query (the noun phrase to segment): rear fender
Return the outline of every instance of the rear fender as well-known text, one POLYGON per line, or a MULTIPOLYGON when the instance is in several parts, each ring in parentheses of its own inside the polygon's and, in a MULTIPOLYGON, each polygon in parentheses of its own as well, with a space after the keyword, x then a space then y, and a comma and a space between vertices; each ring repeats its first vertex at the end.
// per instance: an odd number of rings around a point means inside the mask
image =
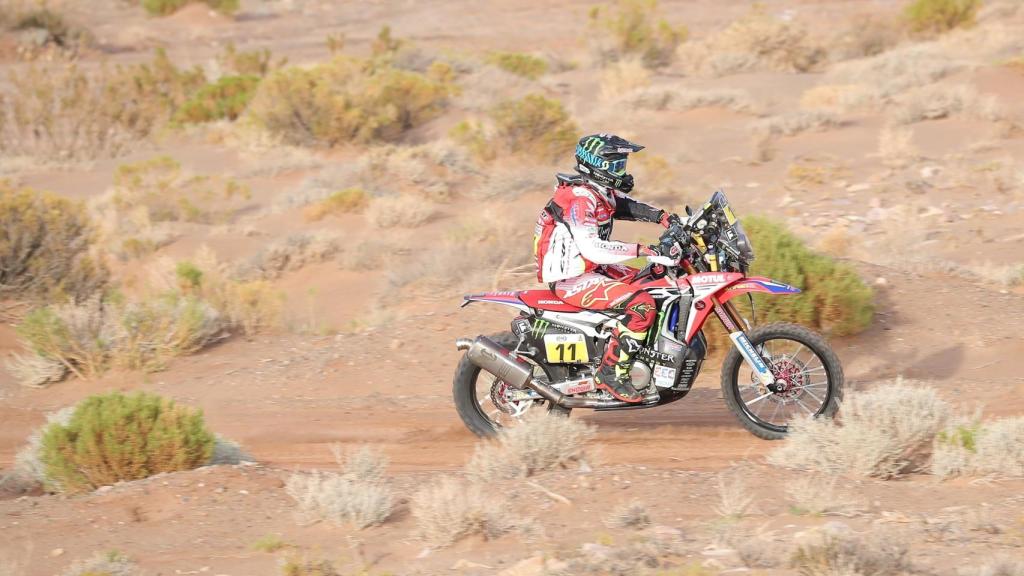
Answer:
POLYGON ((740 280, 735 283, 728 286, 718 292, 717 295, 719 302, 724 303, 738 296, 750 293, 763 293, 775 295, 780 295, 797 294, 801 292, 799 288, 764 277, 748 277, 740 280))
POLYGON ((500 304, 512 307, 523 312, 529 312, 529 308, 520 298, 517 292, 505 291, 500 292, 494 292, 466 295, 462 305, 464 307, 474 302, 483 302, 500 304))

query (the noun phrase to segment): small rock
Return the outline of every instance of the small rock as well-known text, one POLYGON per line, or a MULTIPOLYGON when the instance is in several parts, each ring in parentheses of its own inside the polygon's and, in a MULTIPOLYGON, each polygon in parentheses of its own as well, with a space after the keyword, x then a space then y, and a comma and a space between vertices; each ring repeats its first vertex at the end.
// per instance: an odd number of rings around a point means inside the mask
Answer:
POLYGON ((543 556, 538 555, 523 560, 506 569, 499 572, 499 576, 540 576, 547 573, 543 556))
POLYGON ((868 190, 871 188, 871 184, 867 183, 857 183, 859 184, 854 184, 847 186, 845 190, 848 192, 859 192, 868 190))
POLYGON ((942 168, 938 166, 926 166, 920 169, 920 176, 923 178, 932 178, 938 175, 942 172, 942 168))
POLYGON ((877 277, 874 282, 876 286, 886 286, 888 283, 887 279, 883 277, 877 277))
POLYGON ((56 548, 50 551, 50 556, 53 557, 58 557, 64 554, 64 549, 62 548, 56 548))
POLYGON ((583 543, 580 548, 584 554, 591 555, 595 558, 600 559, 607 558, 612 551, 612 548, 598 543, 583 543))
POLYGON ((420 551, 420 552, 416 557, 417 559, 421 559, 425 558, 430 555, 431 555, 432 551, 432 549, 428 547, 420 551))
POLYGON ((249 491, 242 489, 238 491, 239 494, 244 495, 248 495, 249 493, 249 491))
POLYGON ((662 525, 652 527, 648 530, 651 536, 656 540, 663 542, 677 542, 682 541, 682 531, 676 528, 662 525))
POLYGON ((451 568, 453 570, 486 569, 494 569, 491 567, 483 564, 477 563, 465 559, 461 559, 456 561, 451 568))

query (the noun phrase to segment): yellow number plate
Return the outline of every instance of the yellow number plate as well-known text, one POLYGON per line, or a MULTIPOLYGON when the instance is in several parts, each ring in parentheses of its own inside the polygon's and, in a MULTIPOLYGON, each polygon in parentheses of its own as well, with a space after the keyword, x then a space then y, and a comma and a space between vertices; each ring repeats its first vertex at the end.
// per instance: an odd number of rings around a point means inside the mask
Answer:
POLYGON ((580 334, 549 334, 544 336, 547 360, 550 363, 585 363, 589 361, 589 358, 584 335, 580 334))

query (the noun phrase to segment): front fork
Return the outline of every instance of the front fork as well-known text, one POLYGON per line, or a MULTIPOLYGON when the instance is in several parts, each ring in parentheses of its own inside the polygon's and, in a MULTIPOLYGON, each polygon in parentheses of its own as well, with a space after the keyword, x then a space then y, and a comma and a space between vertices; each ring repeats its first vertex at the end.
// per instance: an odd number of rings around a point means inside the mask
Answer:
POLYGON ((732 342, 749 366, 753 369, 762 385, 772 392, 776 391, 776 379, 765 360, 760 353, 752 344, 742 328, 747 324, 731 302, 721 302, 715 297, 711 297, 715 313, 727 331, 732 342))

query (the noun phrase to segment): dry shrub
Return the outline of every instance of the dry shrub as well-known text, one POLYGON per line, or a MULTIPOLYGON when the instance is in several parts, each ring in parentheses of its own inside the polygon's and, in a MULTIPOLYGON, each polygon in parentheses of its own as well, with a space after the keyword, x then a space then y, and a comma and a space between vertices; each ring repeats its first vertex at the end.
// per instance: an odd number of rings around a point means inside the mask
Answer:
POLYGON ((804 28, 796 23, 782 20, 769 15, 761 7, 755 7, 747 16, 732 23, 723 30, 702 40, 682 44, 677 51, 677 57, 687 74, 706 76, 720 76, 755 70, 767 70, 783 72, 806 72, 814 69, 825 60, 826 54, 823 48, 810 40, 804 28))
POLYGON ((203 123, 224 119, 233 121, 242 115, 251 100, 260 81, 260 77, 252 75, 238 75, 236 76, 223 76, 215 82, 207 84, 200 88, 178 108, 174 116, 174 121, 181 124, 203 123))
POLYGON ((281 576, 342 576, 329 560, 317 560, 294 558, 288 558, 282 563, 281 570, 281 576))
POLYGON ((298 270, 308 265, 325 261, 339 253, 342 246, 341 237, 331 232, 320 231, 316 232, 292 234, 284 238, 274 241, 237 267, 237 275, 244 279, 271 280, 279 278, 287 271, 298 270))
POLYGON ((438 62, 425 74, 398 69, 376 60, 363 60, 337 56, 329 62, 308 68, 290 67, 273 72, 262 81, 249 107, 249 115, 257 125, 289 144, 331 146, 353 142, 362 143, 395 139, 439 114, 453 89, 451 68, 438 62))
POLYGON ((868 14, 856 15, 849 19, 846 27, 835 35, 828 43, 830 58, 834 61, 839 61, 869 57, 877 55, 894 47, 903 39, 904 29, 901 22, 890 17, 886 14, 868 14))
POLYGON ((239 0, 141 0, 141 4, 147 13, 156 16, 165 16, 173 13, 190 3, 204 3, 212 9, 226 15, 234 14, 239 8, 240 4, 239 0))
POLYGON ((383 475, 388 460, 368 447, 344 455, 338 447, 333 447, 333 451, 343 473, 294 473, 286 482, 286 491, 298 504, 301 513, 311 520, 324 520, 341 524, 350 524, 360 529, 380 524, 387 520, 393 510, 394 496, 383 475))
POLYGON ((836 486, 839 478, 833 475, 803 475, 786 483, 786 492, 792 505, 792 511, 799 514, 851 516, 863 509, 864 504, 854 496, 838 490, 836 486))
POLYGON ((718 473, 716 480, 716 486, 720 502, 714 507, 716 512, 723 517, 738 519, 746 515, 751 509, 754 503, 754 498, 748 478, 749 472, 740 466, 718 473))
POLYGON ((384 263, 384 255, 395 250, 395 244, 375 239, 369 239, 345 247, 338 259, 339 267, 344 270, 369 271, 380 269, 384 263))
POLYGON ((516 426, 501 429, 495 441, 478 443, 466 468, 469 475, 483 481, 528 477, 544 471, 565 467, 572 463, 585 459, 588 455, 587 444, 595 435, 595 429, 577 420, 538 412, 526 414, 516 426))
POLYGON ((961 422, 940 432, 935 438, 933 449, 932 472, 939 476, 945 477, 957 475, 990 474, 1012 477, 1024 477, 1024 417, 998 419, 991 422, 961 422))
POLYGON ((223 325, 228 328, 238 329, 250 336, 258 332, 281 327, 284 295, 265 279, 237 280, 230 276, 229 267, 218 262, 215 256, 207 250, 201 250, 197 256, 196 262, 180 261, 174 265, 173 273, 170 272, 170 262, 166 260, 159 262, 152 272, 155 281, 161 282, 171 296, 181 293, 187 297, 201 300, 209 305, 221 318, 223 325))
POLYGON ((758 107, 745 91, 730 89, 709 89, 705 90, 685 89, 677 89, 669 87, 648 87, 630 91, 620 96, 622 102, 628 106, 639 109, 684 111, 697 108, 713 107, 724 108, 741 113, 757 113, 758 107))
POLYGON ((353 213, 360 213, 369 205, 369 198, 366 192, 360 188, 348 188, 332 194, 319 202, 309 205, 303 210, 303 214, 306 219, 312 221, 318 221, 329 215, 353 213))
POLYGON ((604 68, 601 78, 601 96, 604 100, 613 101, 623 100, 624 96, 649 87, 650 83, 651 73, 643 64, 641 60, 634 58, 626 58, 618 61, 604 68))
POLYGON ((391 288, 402 288, 421 281, 429 287, 443 285, 449 288, 475 286, 476 290, 486 286, 499 287, 520 277, 535 276, 535 271, 530 264, 532 256, 529 250, 529 231, 511 221, 495 211, 488 211, 471 218, 464 219, 450 228, 444 241, 436 250, 426 253, 420 251, 413 253, 414 259, 404 266, 389 272, 388 281, 391 288))
POLYGON ((826 84, 809 89, 802 94, 800 102, 801 108, 812 111, 820 111, 838 114, 844 114, 856 111, 869 111, 877 105, 876 93, 868 87, 856 84, 826 84))
POLYGON ((201 69, 180 70, 171 63, 163 51, 158 51, 153 62, 111 69, 105 66, 88 73, 75 65, 45 68, 33 66, 12 74, 9 89, 0 93, 0 149, 4 156, 27 156, 48 161, 73 161, 120 155, 129 151, 169 119, 174 112, 205 80, 201 69))
POLYGON ((878 152, 883 164, 888 167, 899 168, 905 167, 918 157, 917 149, 913 144, 913 131, 909 128, 886 124, 882 129, 879 135, 878 152))
POLYGON ((971 569, 963 569, 958 573, 962 576, 1024 576, 1024 560, 1002 557, 985 563, 975 570, 971 569))
POLYGON ((85 50, 93 46, 96 39, 88 29, 70 21, 57 6, 48 6, 44 3, 30 2, 13 2, 7 1, 0 5, 0 30, 7 29, 19 36, 17 51, 20 58, 27 60, 64 58, 75 59, 85 50))
POLYGON ((442 476, 414 493, 410 501, 410 510, 415 522, 418 535, 433 547, 443 547, 469 535, 480 534, 489 540, 513 531, 528 529, 529 524, 515 515, 513 502, 501 493, 478 483, 470 483, 447 476, 442 476))
POLYGON ((645 528, 651 524, 651 518, 646 506, 641 502, 637 501, 633 501, 628 503, 621 505, 612 511, 610 515, 605 519, 605 524, 612 528, 625 528, 640 529, 645 528))
POLYGON ((499 68, 515 75, 534 80, 548 72, 548 62, 544 59, 530 54, 514 52, 491 52, 485 58, 487 62, 499 68))
POLYGON ((452 138, 468 147, 477 157, 487 161, 510 155, 525 154, 542 161, 552 161, 571 150, 577 139, 577 127, 559 101, 537 94, 530 94, 521 99, 502 102, 489 111, 489 123, 485 125, 466 121, 459 124, 452 130, 452 138))
POLYGON ((19 492, 27 492, 43 487, 46 481, 46 468, 40 457, 43 432, 52 424, 56 423, 66 427, 75 409, 73 405, 54 412, 46 414, 46 421, 43 426, 32 431, 27 440, 26 445, 16 453, 12 471, 0 480, 0 486, 11 488, 19 492))
POLYGON ((710 576, 716 572, 691 561, 692 554, 683 543, 676 539, 648 538, 644 537, 632 539, 624 545, 611 547, 599 544, 596 548, 588 549, 587 544, 582 550, 583 554, 567 559, 568 566, 561 570, 554 569, 550 573, 581 575, 614 575, 618 576, 655 574, 664 575, 697 576, 710 576))
POLYGON ((140 573, 135 563, 125 556, 115 551, 103 553, 98 553, 89 559, 78 562, 61 572, 61 576, 135 576, 140 573))
POLYGON ((756 121, 751 127, 751 133, 765 133, 775 136, 791 136, 809 131, 824 131, 841 126, 842 122, 835 114, 823 111, 801 111, 771 117, 756 121))
POLYGON ((906 6, 904 15, 911 29, 916 32, 941 33, 960 27, 968 27, 974 24, 976 15, 981 5, 981 0, 915 0, 906 6))
POLYGON ((214 437, 206 428, 201 411, 190 409, 158 396, 142 393, 128 396, 115 392, 108 394, 90 396, 77 405, 67 426, 52 422, 43 432, 40 459, 44 465, 48 485, 55 490, 72 493, 86 491, 125 480, 136 480, 163 472, 191 469, 206 464, 213 453, 214 437))
POLYGON ((909 384, 899 379, 892 383, 882 385, 867 391, 848 393, 841 409, 842 423, 824 419, 804 419, 793 422, 783 446, 770 453, 767 460, 774 465, 815 471, 831 474, 851 473, 882 478, 890 478, 921 469, 930 456, 934 439, 950 418, 951 410, 948 404, 940 399, 933 388, 909 384))
POLYGON ((993 122, 1001 120, 1004 116, 994 96, 980 96, 975 89, 967 85, 948 86, 938 85, 920 87, 894 100, 892 114, 896 121, 903 124, 908 124, 928 120, 934 120, 959 115, 964 115, 993 122))
POLYGON ((370 205, 366 212, 367 219, 374 225, 380 228, 391 228, 395 227, 414 228, 426 224, 436 216, 438 211, 434 204, 419 198, 408 195, 395 195, 377 198, 370 205))
POLYGON ((867 107, 872 100, 885 101, 908 89, 931 84, 951 74, 962 67, 962 64, 929 46, 910 45, 882 53, 873 57, 839 63, 829 70, 825 76, 825 81, 830 84, 847 85, 857 85, 860 93, 857 97, 858 102, 864 102, 859 107, 867 107))
POLYGON ((587 38, 592 40, 599 62, 614 61, 627 57, 639 58, 645 66, 653 68, 670 64, 674 58, 676 47, 687 39, 689 32, 685 26, 674 26, 658 15, 657 0, 617 0, 610 6, 598 6, 591 9, 589 16, 591 30, 587 38))
POLYGON ((93 253, 94 232, 92 222, 82 205, 50 193, 14 189, 0 182, 0 299, 60 300, 83 301, 104 287, 108 277, 107 269, 93 253))
POLYGON ((757 251, 757 258, 752 267, 752 273, 777 279, 800 288, 805 292, 796 298, 771 298, 755 297, 759 317, 764 321, 784 321, 800 323, 838 335, 854 334, 866 329, 874 316, 873 290, 861 280, 855 269, 830 257, 811 252, 802 241, 790 233, 781 225, 759 217, 744 219, 744 224, 757 251))
POLYGON ((873 530, 863 535, 855 533, 844 525, 827 525, 802 534, 801 541, 791 560, 791 566, 798 569, 803 576, 890 576, 912 570, 907 543, 894 535, 873 530))
POLYGON ((287 57, 282 57, 275 60, 270 50, 266 48, 257 50, 239 51, 233 41, 228 41, 224 49, 217 57, 217 62, 220 68, 230 75, 239 76, 255 76, 261 78, 273 71, 282 67, 287 63, 287 57))
MULTIPOLYGON (((119 223, 134 219, 136 227, 143 228, 145 223, 175 221, 210 223, 226 220, 242 203, 250 198, 250 189, 232 179, 216 176, 194 175, 187 172, 178 161, 168 156, 158 156, 148 160, 118 166, 114 175, 114 187, 104 198, 96 202, 95 208, 99 213, 112 212, 104 217, 119 223)), ((134 229, 127 225, 114 226, 121 231, 134 229)))
POLYGON ((54 383, 62 381, 68 375, 68 368, 58 360, 34 354, 21 354, 15 353, 10 359, 5 362, 5 367, 18 383, 24 386, 34 388, 42 388, 54 383))

